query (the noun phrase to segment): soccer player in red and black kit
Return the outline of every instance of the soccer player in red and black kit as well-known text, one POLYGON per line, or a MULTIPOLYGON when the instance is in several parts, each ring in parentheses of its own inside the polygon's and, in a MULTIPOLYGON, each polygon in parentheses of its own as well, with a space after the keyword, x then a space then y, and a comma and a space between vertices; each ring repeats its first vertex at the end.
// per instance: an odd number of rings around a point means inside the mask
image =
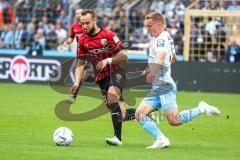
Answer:
POLYGON ((70 91, 71 92, 75 92, 78 87, 81 80, 83 76, 85 63, 87 60, 91 62, 94 68, 95 76, 95 81, 99 86, 104 97, 106 101, 106 105, 112 115, 112 121, 114 129, 114 138, 106 138, 106 143, 117 146, 122 145, 121 138, 122 123, 123 119, 121 118, 127 118, 132 119, 134 114, 135 109, 126 110, 125 112, 121 110, 119 103, 119 99, 121 98, 124 85, 126 79, 123 64, 127 59, 127 52, 125 48, 121 45, 121 42, 115 34, 111 31, 97 26, 96 14, 94 10, 90 9, 86 9, 82 11, 81 22, 85 32, 79 39, 79 47, 78 60, 76 66, 75 74, 76 78, 75 82, 70 91))
POLYGON ((74 40, 76 36, 76 40, 78 43, 79 39, 84 32, 81 22, 81 13, 82 9, 78 9, 75 11, 75 15, 76 21, 72 24, 70 32, 70 36, 66 41, 65 40, 63 45, 65 46, 70 45, 74 40))

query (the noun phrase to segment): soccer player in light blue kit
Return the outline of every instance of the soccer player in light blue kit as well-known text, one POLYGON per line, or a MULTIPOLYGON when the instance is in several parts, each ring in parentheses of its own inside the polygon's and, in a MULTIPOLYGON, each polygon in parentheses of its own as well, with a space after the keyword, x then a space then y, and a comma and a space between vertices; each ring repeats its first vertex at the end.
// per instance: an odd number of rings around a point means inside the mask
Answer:
POLYGON ((171 64, 177 60, 174 47, 173 41, 168 32, 164 31, 164 18, 160 13, 156 12, 152 12, 145 16, 145 25, 148 31, 153 38, 153 42, 149 44, 150 52, 148 60, 148 68, 144 72, 146 79, 147 83, 151 84, 152 86, 151 90, 148 96, 144 98, 140 105, 135 113, 135 118, 144 129, 151 135, 157 139, 152 145, 146 148, 165 148, 169 146, 170 142, 168 138, 163 134, 152 119, 148 115, 152 112, 156 110, 163 109, 167 117, 168 122, 170 125, 177 126, 188 122, 202 114, 213 115, 221 115, 220 111, 215 107, 209 105, 203 101, 199 102, 198 106, 192 109, 186 110, 179 113, 178 108, 176 101, 176 92, 177 90, 176 85, 171 76, 171 64))

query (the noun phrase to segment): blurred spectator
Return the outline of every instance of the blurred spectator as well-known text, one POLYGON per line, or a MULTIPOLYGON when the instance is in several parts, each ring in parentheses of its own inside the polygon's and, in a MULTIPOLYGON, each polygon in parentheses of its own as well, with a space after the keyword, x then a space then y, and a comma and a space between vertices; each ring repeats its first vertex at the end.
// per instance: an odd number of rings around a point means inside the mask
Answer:
POLYGON ((216 35, 215 33, 216 43, 218 43, 214 46, 216 54, 215 52, 216 55, 217 53, 217 61, 222 61, 224 60, 225 50, 226 37, 226 33, 224 29, 224 25, 217 25, 216 28, 216 35))
POLYGON ((7 30, 6 34, 4 38, 4 44, 6 49, 12 49, 13 45, 13 34, 12 25, 10 24, 7 25, 7 30))
POLYGON ((184 20, 185 7, 182 1, 180 0, 176 0, 176 4, 174 5, 176 5, 174 11, 175 9, 176 15, 180 16, 179 17, 181 22, 185 21, 184 20))
POLYGON ((165 13, 164 14, 167 19, 169 19, 173 18, 174 14, 174 11, 173 11, 175 7, 176 3, 176 1, 174 0, 166 0, 165 7, 165 13))
MULTIPOLYGON (((140 1, 140 5, 139 3, 140 7, 140 11, 144 9, 145 10, 149 10, 149 9, 151 5, 151 1, 147 0, 144 0, 140 1)), ((124 8, 125 8, 125 7, 124 6, 124 8)), ((144 15, 145 15, 145 14, 144 13, 144 15)))
POLYGON ((138 28, 142 27, 142 23, 143 23, 141 20, 141 16, 140 18, 139 12, 135 11, 132 11, 131 15, 129 16, 130 26, 129 26, 131 31, 135 31, 135 29, 140 29, 138 28))
POLYGON ((118 35, 120 38, 121 39, 125 39, 125 24, 127 24, 124 10, 122 10, 119 12, 120 13, 116 15, 115 19, 114 19, 116 24, 116 28, 119 30, 118 35))
POLYGON ((4 0, 0 0, 0 10, 2 10, 4 6, 4 0))
POLYGON ((67 31, 66 30, 62 28, 62 26, 61 22, 57 22, 56 29, 57 39, 58 37, 58 43, 61 44, 62 44, 67 37, 67 31))
POLYGON ((190 41, 191 41, 190 46, 190 53, 191 53, 193 58, 192 60, 200 61, 204 61, 206 53, 206 49, 205 48, 207 47, 205 41, 207 41, 208 36, 205 36, 209 34, 205 31, 205 27, 200 23, 195 23, 197 24, 191 24, 194 25, 190 28, 192 28, 191 32, 192 35, 190 41))
POLYGON ((38 41, 41 45, 44 50, 45 46, 45 43, 44 30, 40 28, 37 30, 38 39, 39 37, 38 41))
POLYGON ((232 40, 231 45, 229 45, 227 49, 227 53, 225 57, 225 60, 228 62, 240 62, 240 46, 235 42, 237 41, 233 41, 232 40))
POLYGON ((25 32, 23 23, 21 22, 20 21, 17 25, 17 28, 15 32, 15 48, 17 49, 21 49, 23 47, 22 44, 23 37, 25 32))
POLYGON ((60 13, 60 15, 59 19, 63 28, 66 29, 68 25, 68 17, 65 11, 65 10, 62 9, 60 13))
MULTIPOLYGON (((34 14, 31 18, 30 23, 33 23, 35 25, 35 29, 38 24, 38 17, 35 15, 34 14)), ((28 24, 29 24, 29 23, 28 22, 28 24)))
POLYGON ((14 16, 12 8, 10 8, 7 2, 5 2, 2 10, 3 23, 6 24, 11 24, 9 23, 13 24, 14 22, 14 16))
POLYGON ((42 19, 42 28, 44 31, 45 36, 47 33, 48 35, 49 29, 48 20, 47 16, 43 16, 42 19))
POLYGON ((216 20, 216 17, 212 17, 214 18, 209 18, 209 22, 206 24, 206 28, 205 28, 207 32, 211 35, 215 34, 216 30, 216 26, 221 24, 216 20))
POLYGON ((237 2, 236 0, 232 0, 231 3, 227 8, 227 10, 240 10, 240 6, 237 2))
MULTIPOLYGON (((168 31, 171 35, 173 37, 179 36, 180 35, 176 35, 179 29, 179 25, 180 25, 179 21, 174 21, 172 25, 168 30, 168 31)), ((177 15, 176 17, 178 17, 177 15)))
POLYGON ((55 25, 52 23, 49 24, 49 29, 50 29, 48 33, 45 38, 46 42, 45 47, 45 49, 56 49, 57 47, 57 41, 58 39, 55 28, 55 25))
POLYGON ((98 23, 97 21, 98 25, 98 26, 103 27, 107 27, 111 18, 110 18, 104 14, 103 15, 102 17, 98 16, 98 23))
POLYGON ((194 9, 200 9, 201 8, 200 1, 201 0, 195 0, 195 2, 193 8, 194 9))
POLYGON ((180 25, 180 16, 176 14, 172 17, 174 18, 168 19, 167 18, 168 27, 177 29, 177 31, 180 25))
MULTIPOLYGON (((99 15, 100 16, 102 16, 104 14, 108 16, 111 16, 115 1, 113 0, 97 0, 97 1, 96 5, 97 4, 96 8, 97 12, 99 15)), ((118 7, 118 3, 115 7, 116 8, 118 7)))
MULTIPOLYGON (((137 43, 133 43, 131 46, 131 49, 138 50, 140 49, 144 51, 142 52, 148 53, 149 45, 149 44, 146 39, 145 35, 142 34, 140 37, 140 39, 132 40, 132 42, 136 42, 137 40, 137 43)), ((134 35, 133 37, 135 37, 134 35)))
MULTIPOLYGON (((4 47, 4 42, 3 44, 4 40, 5 35, 6 36, 8 29, 8 25, 2 25, 2 30, 1 28, 2 32, 1 30, 0 40, 1 44, 0 42, 1 45, 0 46, 3 47, 4 47)), ((1 26, 1 25, 0 24, 0 26, 1 26)))
POLYGON ((19 0, 15 3, 16 11, 16 22, 23 22, 25 24, 30 22, 31 21, 32 13, 32 6, 33 2, 32 1, 34 0, 19 0))
POLYGON ((54 20, 58 19, 59 15, 60 17, 61 8, 62 10, 61 5, 62 4, 57 3, 53 3, 51 6, 51 20, 52 18, 51 22, 56 22, 54 20))
POLYGON ((69 0, 61 0, 60 2, 62 9, 64 9, 65 12, 69 11, 68 10, 68 8, 69 0))
POLYGON ((44 12, 46 9, 48 5, 49 4, 44 1, 46 0, 38 0, 34 2, 33 5, 33 15, 37 17, 37 18, 41 18, 42 17, 44 12))
POLYGON ((210 10, 210 2, 209 1, 205 1, 204 3, 204 7, 201 9, 206 10, 210 10))
POLYGON ((34 37, 34 42, 32 42, 31 47, 28 53, 28 55, 35 56, 42 56, 43 54, 43 48, 39 41, 40 37, 38 34, 35 34, 34 37))
POLYGON ((218 3, 217 1, 210 1, 210 9, 212 10, 216 10, 217 9, 219 4, 218 3))
POLYGON ((139 39, 138 34, 137 36, 135 32, 130 32, 129 35, 129 41, 134 44, 135 44, 139 43, 139 39))
POLYGON ((151 5, 150 8, 150 9, 161 13, 162 14, 164 10, 165 5, 164 1, 160 0, 154 0, 151 5))
POLYGON ((0 10, 0 26, 4 24, 3 21, 3 17, 2 10, 0 10))
POLYGON ((217 11, 218 10, 225 10, 226 8, 226 4, 224 0, 220 0, 218 3, 217 11))
POLYGON ((1 36, 3 29, 1 24, 0 26, 0 43, 1 41, 0 46, 1 49, 1 43, 2 44, 1 40, 1 36))
POLYGON ((110 20, 108 24, 107 28, 112 31, 118 33, 119 31, 117 27, 116 28, 116 24, 114 20, 110 20))
POLYGON ((32 42, 33 42, 35 31, 35 24, 33 23, 29 23, 27 26, 26 32, 24 33, 22 41, 23 41, 23 47, 25 48, 29 48, 32 42))
POLYGON ((175 43, 176 54, 181 55, 183 54, 183 50, 184 36, 184 27, 183 23, 181 23, 176 33, 173 37, 173 39, 175 43))

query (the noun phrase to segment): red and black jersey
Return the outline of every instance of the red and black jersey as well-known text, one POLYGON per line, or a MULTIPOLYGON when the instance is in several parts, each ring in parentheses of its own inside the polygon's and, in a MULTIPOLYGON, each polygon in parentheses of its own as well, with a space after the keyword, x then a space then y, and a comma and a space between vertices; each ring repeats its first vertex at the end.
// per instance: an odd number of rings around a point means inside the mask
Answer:
POLYGON ((70 36, 71 38, 75 38, 75 36, 78 43, 79 39, 84 32, 83 27, 82 29, 82 25, 81 25, 76 22, 74 22, 71 27, 71 31, 70 36))
POLYGON ((84 31, 83 27, 81 26, 83 25, 81 25, 76 22, 72 24, 71 29, 70 37, 74 39, 76 36, 77 46, 77 53, 76 53, 78 56, 79 49, 79 45, 78 41, 79 43, 79 38, 83 35, 84 31))
POLYGON ((95 79, 96 83, 102 79, 108 76, 116 71, 121 68, 123 68, 123 64, 114 64, 108 65, 100 71, 96 70, 96 66, 98 62, 103 60, 107 58, 110 58, 114 56, 120 51, 123 49, 121 42, 115 34, 111 31, 107 29, 103 28, 101 28, 100 32, 95 35, 92 35, 84 34, 80 37, 79 42, 79 48, 78 50, 80 51, 77 56, 81 59, 86 59, 90 60, 94 68, 96 78, 95 79))

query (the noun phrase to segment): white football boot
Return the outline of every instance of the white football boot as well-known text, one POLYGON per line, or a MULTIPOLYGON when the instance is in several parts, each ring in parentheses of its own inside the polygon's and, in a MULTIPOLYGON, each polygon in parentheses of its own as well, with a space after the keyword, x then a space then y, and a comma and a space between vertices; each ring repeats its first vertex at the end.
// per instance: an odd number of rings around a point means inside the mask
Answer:
POLYGON ((201 113, 209 115, 212 115, 219 116, 221 113, 218 108, 215 107, 207 104, 206 102, 202 101, 200 103, 199 101, 198 108, 199 108, 201 113))
POLYGON ((149 149, 162 148, 168 148, 166 147, 170 146, 170 142, 169 139, 164 136, 160 136, 162 137, 157 138, 157 140, 153 143, 154 144, 148 147, 145 148, 149 149))
POLYGON ((112 138, 106 138, 105 142, 110 145, 117 146, 121 146, 122 144, 122 142, 115 136, 112 138))
POLYGON ((68 99, 67 100, 68 103, 76 103, 76 97, 73 96, 75 95, 69 95, 68 99))

